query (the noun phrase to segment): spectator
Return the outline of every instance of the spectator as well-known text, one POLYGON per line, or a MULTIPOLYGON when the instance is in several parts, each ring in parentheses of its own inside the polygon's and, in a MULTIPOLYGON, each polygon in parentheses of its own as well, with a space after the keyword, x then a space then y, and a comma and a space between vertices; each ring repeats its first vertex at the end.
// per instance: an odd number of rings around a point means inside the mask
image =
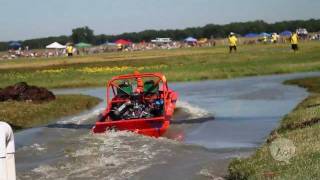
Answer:
POLYGON ((291 35, 290 39, 291 45, 291 47, 294 52, 298 51, 298 36, 296 32, 295 32, 291 35))
POLYGON ((73 46, 69 44, 69 45, 66 46, 66 49, 68 57, 72 57, 73 55, 73 46))
POLYGON ((229 43, 229 53, 233 53, 232 52, 233 49, 235 53, 237 50, 237 41, 238 41, 234 33, 232 32, 231 32, 228 39, 229 43))

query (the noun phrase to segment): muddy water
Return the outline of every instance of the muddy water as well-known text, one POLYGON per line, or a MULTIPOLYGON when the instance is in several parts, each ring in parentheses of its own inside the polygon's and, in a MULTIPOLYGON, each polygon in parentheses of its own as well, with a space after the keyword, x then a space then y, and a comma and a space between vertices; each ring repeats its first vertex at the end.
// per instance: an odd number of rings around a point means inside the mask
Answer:
MULTIPOLYGON (((92 110, 76 116, 60 119, 58 123, 22 131, 16 134, 17 151, 16 155, 18 179, 137 179, 212 179, 226 174, 227 164, 234 157, 249 155, 254 149, 260 145, 271 130, 276 127, 281 117, 293 109, 307 94, 305 90, 297 87, 281 85, 284 80, 300 77, 320 75, 316 73, 258 77, 227 80, 209 81, 171 84, 171 87, 180 93, 177 113, 175 115, 172 126, 166 136, 158 139, 142 136, 127 132, 111 132, 101 135, 94 135, 89 132, 95 118, 104 107, 104 102, 92 110), (182 142, 172 140, 173 137, 184 137, 182 142)), ((89 89, 73 89, 55 91, 59 93, 82 93, 104 98, 105 88, 91 88, 89 89)))

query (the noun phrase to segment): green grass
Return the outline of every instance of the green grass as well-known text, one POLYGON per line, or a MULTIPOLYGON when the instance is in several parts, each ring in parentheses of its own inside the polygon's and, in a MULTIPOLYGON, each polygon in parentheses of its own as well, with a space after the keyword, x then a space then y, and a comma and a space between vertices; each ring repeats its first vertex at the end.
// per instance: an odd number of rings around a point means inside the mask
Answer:
POLYGON ((265 45, 252 45, 240 46, 237 54, 229 54, 227 48, 222 46, 207 48, 197 48, 166 50, 159 50, 139 52, 108 53, 89 56, 82 56, 71 58, 60 58, 38 59, 33 60, 27 59, 0 62, 0 88, 21 81, 25 81, 32 84, 52 88, 72 87, 95 86, 103 86, 109 78, 115 75, 131 73, 135 70, 143 72, 160 72, 164 73, 169 81, 188 81, 212 79, 218 79, 271 74, 277 74, 299 72, 316 71, 320 70, 320 42, 307 42, 300 44, 301 50, 297 53, 291 52, 288 44, 265 45), (84 71, 86 68, 95 69, 103 66, 104 70, 97 72, 88 72, 84 71), (61 70, 61 72, 55 71, 44 71, 47 70, 61 70))
POLYGON ((97 98, 89 96, 83 95, 58 95, 54 101, 47 102, 41 103, 25 102, 9 101, 4 102, 0 102, 0 116, 2 121, 5 121, 12 125, 16 130, 21 129, 28 128, 41 125, 45 125, 56 120, 65 116, 73 115, 92 108, 93 107, 98 104, 101 100, 97 98))
POLYGON ((295 84, 301 87, 308 89, 309 92, 320 93, 320 78, 316 77, 312 77, 314 78, 306 78, 291 80, 285 82, 285 84, 295 84))
POLYGON ((254 155, 246 159, 237 159, 231 162, 229 166, 230 179, 286 179, 291 180, 298 179, 296 180, 305 179, 320 179, 320 107, 320 77, 316 78, 310 78, 287 81, 286 84, 295 84, 308 89, 312 94, 302 102, 290 113, 281 120, 279 127, 270 134, 265 144, 257 150, 254 155), (270 153, 269 148, 272 142, 279 138, 286 138, 292 141, 296 148, 296 152, 292 159, 288 163, 277 161, 273 159, 270 153))

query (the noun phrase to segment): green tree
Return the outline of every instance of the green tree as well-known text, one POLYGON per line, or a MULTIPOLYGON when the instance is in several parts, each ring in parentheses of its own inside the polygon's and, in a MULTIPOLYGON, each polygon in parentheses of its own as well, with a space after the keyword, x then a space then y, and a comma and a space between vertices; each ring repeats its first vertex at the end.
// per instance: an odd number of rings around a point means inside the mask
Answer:
POLYGON ((81 27, 73 29, 72 32, 71 38, 75 44, 76 43, 82 42, 89 43, 95 43, 95 38, 93 30, 92 31, 89 27, 85 26, 86 27, 81 27))

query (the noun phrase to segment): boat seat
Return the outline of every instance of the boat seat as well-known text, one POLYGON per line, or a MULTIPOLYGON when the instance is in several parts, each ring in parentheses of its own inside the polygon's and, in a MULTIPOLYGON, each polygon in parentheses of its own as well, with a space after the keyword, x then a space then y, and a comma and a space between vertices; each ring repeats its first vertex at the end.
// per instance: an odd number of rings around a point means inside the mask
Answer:
POLYGON ((132 85, 126 82, 119 84, 119 88, 117 88, 117 95, 121 96, 126 95, 131 95, 133 91, 132 85))
POLYGON ((151 80, 144 82, 144 93, 149 94, 155 94, 159 93, 159 84, 154 84, 156 83, 152 80, 151 80))

